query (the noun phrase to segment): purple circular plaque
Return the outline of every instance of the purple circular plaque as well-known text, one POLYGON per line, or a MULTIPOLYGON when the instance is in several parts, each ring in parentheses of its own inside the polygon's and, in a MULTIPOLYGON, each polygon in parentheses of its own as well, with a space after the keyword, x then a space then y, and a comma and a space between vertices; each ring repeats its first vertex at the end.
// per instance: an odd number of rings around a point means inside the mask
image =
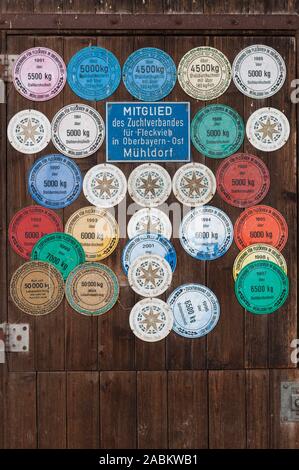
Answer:
POLYGON ((15 64, 13 76, 14 85, 18 92, 25 97, 33 101, 46 101, 58 95, 65 85, 66 79, 66 67, 62 58, 54 51, 48 48, 42 47, 36 47, 24 51, 18 58, 15 64))

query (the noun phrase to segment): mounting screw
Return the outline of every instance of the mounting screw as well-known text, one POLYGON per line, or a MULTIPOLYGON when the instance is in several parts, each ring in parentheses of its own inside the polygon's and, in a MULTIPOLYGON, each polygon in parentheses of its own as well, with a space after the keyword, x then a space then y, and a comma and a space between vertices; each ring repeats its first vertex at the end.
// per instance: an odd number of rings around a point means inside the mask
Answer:
POLYGON ((283 418, 284 423, 285 422, 289 421, 288 420, 288 419, 285 415, 283 418))
POLYGON ((283 387, 284 389, 288 389, 289 385, 288 387, 288 384, 284 384, 283 387))

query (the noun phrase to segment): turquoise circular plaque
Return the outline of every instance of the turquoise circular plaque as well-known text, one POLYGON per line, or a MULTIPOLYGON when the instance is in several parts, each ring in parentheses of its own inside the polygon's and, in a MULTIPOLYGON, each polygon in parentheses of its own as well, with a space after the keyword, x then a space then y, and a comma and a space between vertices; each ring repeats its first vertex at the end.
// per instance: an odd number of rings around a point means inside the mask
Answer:
POLYGON ((219 104, 212 104, 200 109, 194 117, 191 124, 191 139, 193 144, 198 151, 204 155, 211 158, 224 158, 236 152, 241 146, 243 142, 245 134, 245 129, 243 120, 239 114, 232 108, 228 106, 219 104))

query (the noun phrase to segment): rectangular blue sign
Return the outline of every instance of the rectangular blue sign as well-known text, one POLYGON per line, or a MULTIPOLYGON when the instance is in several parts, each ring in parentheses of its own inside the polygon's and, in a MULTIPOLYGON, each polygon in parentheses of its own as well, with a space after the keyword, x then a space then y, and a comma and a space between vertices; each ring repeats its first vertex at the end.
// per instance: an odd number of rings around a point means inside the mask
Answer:
POLYGON ((109 102, 106 105, 106 161, 111 162, 156 162, 160 161, 175 162, 181 161, 182 162, 190 161, 190 102, 109 102))

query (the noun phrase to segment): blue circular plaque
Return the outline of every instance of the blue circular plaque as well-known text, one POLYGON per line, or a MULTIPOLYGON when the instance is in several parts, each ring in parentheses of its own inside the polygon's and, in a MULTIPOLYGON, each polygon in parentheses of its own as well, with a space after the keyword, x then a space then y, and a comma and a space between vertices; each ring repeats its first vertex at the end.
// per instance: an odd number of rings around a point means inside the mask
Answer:
POLYGON ((151 254, 159 255, 168 261, 173 272, 176 268, 177 258, 175 250, 172 244, 168 239, 161 235, 154 233, 143 233, 145 234, 138 235, 128 241, 122 253, 122 267, 125 274, 127 274, 129 267, 134 260, 138 257, 144 255, 153 255, 151 254))
POLYGON ((131 54, 128 58, 123 67, 123 81, 127 89, 132 96, 143 101, 158 101, 165 97, 171 92, 175 85, 176 81, 176 66, 172 58, 165 52, 157 48, 153 48, 149 47, 140 49, 131 54))
POLYGON ((181 336, 188 338, 198 338, 206 335, 214 329, 219 319, 220 313, 220 306, 216 295, 207 287, 200 284, 185 284, 176 288, 171 294, 167 300, 168 305, 171 307, 174 317, 173 330, 181 336))
POLYGON ((113 53, 103 48, 95 46, 89 46, 78 51, 71 59, 67 67, 67 80, 70 87, 75 94, 84 99, 95 101, 103 100, 110 96, 118 88, 121 77, 121 70, 119 62, 113 53))
POLYGON ((82 177, 81 172, 78 166, 72 159, 60 154, 49 154, 38 159, 33 165, 29 173, 28 182, 28 190, 30 195, 36 202, 45 207, 53 209, 60 209, 69 205, 77 199, 80 194, 82 187, 82 177))
POLYGON ((190 256, 203 261, 216 259, 222 256, 227 252, 231 245, 233 240, 233 226, 231 221, 227 214, 218 208, 207 205, 206 206, 198 207, 188 212, 182 220, 179 233, 180 241, 184 249, 190 256))

